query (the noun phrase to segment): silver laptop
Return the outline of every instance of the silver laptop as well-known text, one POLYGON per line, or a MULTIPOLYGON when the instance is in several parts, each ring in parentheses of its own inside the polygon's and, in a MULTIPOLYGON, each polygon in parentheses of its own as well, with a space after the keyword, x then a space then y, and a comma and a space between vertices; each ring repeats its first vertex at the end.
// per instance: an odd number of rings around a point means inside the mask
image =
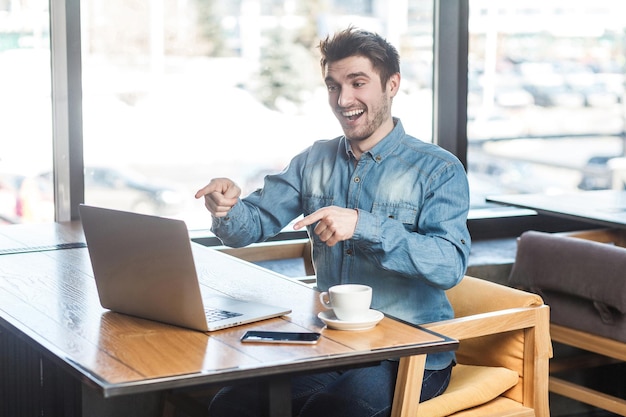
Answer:
POLYGON ((279 316, 290 313, 289 309, 216 295, 210 295, 203 299, 192 254, 191 243, 187 228, 184 221, 84 205, 80 205, 79 210, 101 305, 113 311, 202 331, 211 331, 279 316))

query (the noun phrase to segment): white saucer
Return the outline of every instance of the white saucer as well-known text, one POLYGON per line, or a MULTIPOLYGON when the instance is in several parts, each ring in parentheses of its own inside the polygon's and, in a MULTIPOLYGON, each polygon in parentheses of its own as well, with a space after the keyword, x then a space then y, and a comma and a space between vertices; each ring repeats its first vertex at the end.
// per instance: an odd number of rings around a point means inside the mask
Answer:
POLYGON ((370 309, 362 321, 344 321, 337 319, 332 310, 321 311, 318 316, 327 326, 328 328, 340 330, 366 330, 374 327, 384 318, 384 314, 381 312, 376 310, 370 309))

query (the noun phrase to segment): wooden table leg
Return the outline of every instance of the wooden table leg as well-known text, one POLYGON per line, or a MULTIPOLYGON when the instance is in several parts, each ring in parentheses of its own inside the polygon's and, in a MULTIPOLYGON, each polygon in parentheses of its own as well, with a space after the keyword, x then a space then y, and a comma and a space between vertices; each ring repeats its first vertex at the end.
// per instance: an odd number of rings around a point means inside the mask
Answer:
POLYGON ((401 417, 416 416, 420 398, 426 358, 426 355, 416 355, 418 356, 405 357, 401 358, 400 361, 392 407, 391 417, 401 417))

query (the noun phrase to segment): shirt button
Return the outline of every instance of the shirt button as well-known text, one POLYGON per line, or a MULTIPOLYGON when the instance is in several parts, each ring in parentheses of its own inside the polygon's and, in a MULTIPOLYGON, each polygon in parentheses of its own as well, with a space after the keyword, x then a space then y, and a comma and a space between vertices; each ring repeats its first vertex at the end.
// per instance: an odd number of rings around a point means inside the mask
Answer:
POLYGON ((379 155, 378 155, 375 157, 376 161, 380 162, 382 159, 383 158, 379 155))
POLYGON ((359 183, 360 182, 360 178, 359 177, 355 177, 354 180, 355 183, 359 183))
POLYGON ((346 249, 346 254, 350 256, 354 253, 353 252, 352 249, 348 249, 347 251, 346 249))

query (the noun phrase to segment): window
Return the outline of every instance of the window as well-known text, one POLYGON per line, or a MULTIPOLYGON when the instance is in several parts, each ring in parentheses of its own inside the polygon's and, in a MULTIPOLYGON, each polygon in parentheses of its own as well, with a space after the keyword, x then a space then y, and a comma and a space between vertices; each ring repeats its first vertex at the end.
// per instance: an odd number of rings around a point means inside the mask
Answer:
POLYGON ((39 176, 52 168, 52 123, 49 27, 49 15, 46 2, 0 1, 0 225, 24 221, 39 221, 51 219, 54 212, 52 197, 52 180, 39 176))
POLYGON ((468 158, 469 173, 475 208, 485 206, 484 195, 492 194, 545 192, 554 193, 593 189, 624 188, 624 139, 626 135, 625 79, 626 69, 626 21, 622 18, 626 12, 626 4, 618 0, 583 2, 556 0, 520 5, 516 2, 498 2, 483 0, 471 0, 469 27, 468 158))
POLYGON ((334 1, 324 7, 325 2, 295 1, 170 1, 87 0, 82 2, 84 163, 87 172, 104 172, 117 180, 94 182, 95 176, 85 177, 85 200, 89 203, 184 218, 190 228, 207 228, 210 220, 202 202, 193 199, 193 194, 213 177, 226 176, 233 178, 247 193, 261 186, 264 174, 280 171, 294 155, 316 140, 337 137, 342 131, 327 104, 327 95, 320 72, 317 44, 326 33, 351 24, 379 32, 398 48, 403 58, 402 90, 393 107, 409 132, 427 141, 431 141, 432 61, 432 2, 411 0, 409 8, 400 8, 387 1, 334 1))

